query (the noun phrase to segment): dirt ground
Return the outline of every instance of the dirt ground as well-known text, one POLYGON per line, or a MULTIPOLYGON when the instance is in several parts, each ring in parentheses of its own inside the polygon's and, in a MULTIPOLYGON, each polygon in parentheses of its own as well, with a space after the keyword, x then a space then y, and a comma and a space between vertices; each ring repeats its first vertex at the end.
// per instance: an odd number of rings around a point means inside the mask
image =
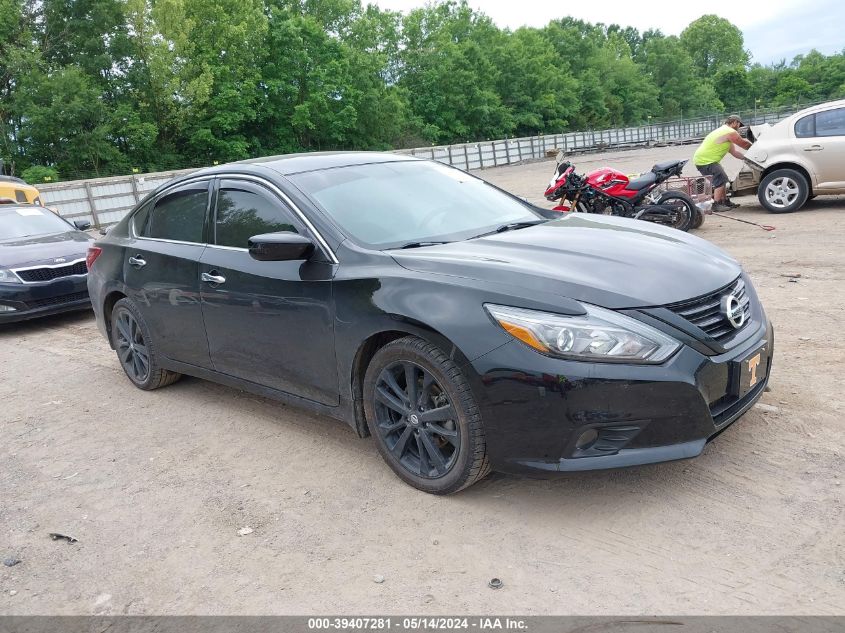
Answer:
MULTIPOLYGON (((816 199, 798 214, 769 215, 748 197, 734 216, 775 225, 774 232, 710 216, 697 234, 725 248, 747 267, 777 332, 771 393, 694 460, 609 472, 579 473, 548 481, 494 475, 459 495, 441 499, 415 491, 397 479, 379 457, 371 440, 359 440, 347 426, 225 387, 190 378, 151 394, 131 387, 88 312, 0 328, 0 557, 21 559, 15 567, 0 566, 0 614, 490 614, 845 614, 845 551, 843 503, 845 324, 845 199, 816 199), (72 535, 78 542, 51 541, 49 531, 72 535), (486 585, 495 576, 505 585, 496 591, 486 585), (802 275, 792 283, 784 274, 802 275)), ((553 168, 552 161, 481 171, 482 177, 539 203, 553 168)), ((691 156, 691 146, 574 157, 580 171, 607 164, 638 172, 663 159, 691 156)))

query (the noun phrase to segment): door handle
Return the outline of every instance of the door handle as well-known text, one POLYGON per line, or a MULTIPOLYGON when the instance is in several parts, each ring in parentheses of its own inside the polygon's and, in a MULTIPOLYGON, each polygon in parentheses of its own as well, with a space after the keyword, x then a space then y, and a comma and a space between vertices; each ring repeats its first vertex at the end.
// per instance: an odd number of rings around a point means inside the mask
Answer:
POLYGON ((205 272, 201 273, 201 281, 213 284, 223 284, 226 280, 224 276, 212 274, 217 271, 212 271, 212 273, 207 273, 205 272))
POLYGON ((132 267, 140 268, 146 265, 146 261, 139 255, 134 256, 130 256, 128 262, 132 267))
POLYGON ((823 150, 823 146, 818 144, 814 144, 804 148, 804 151, 818 151, 823 150))

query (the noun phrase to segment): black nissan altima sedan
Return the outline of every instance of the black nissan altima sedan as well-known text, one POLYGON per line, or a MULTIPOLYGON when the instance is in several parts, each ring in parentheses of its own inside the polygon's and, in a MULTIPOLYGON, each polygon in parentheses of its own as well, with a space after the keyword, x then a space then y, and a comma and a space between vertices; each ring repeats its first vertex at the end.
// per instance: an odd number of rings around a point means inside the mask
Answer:
POLYGON ((86 281, 87 277, 86 255, 93 238, 83 232, 91 223, 81 221, 71 224, 44 207, 33 205, 2 204, 0 208, 0 323, 24 320, 61 312, 88 309, 90 305, 86 281))
POLYGON ((441 164, 392 154, 338 153, 277 157, 226 165, 197 172, 159 187, 91 249, 88 284, 97 320, 130 380, 140 389, 157 389, 187 374, 295 403, 346 421, 362 437, 372 435, 386 463, 406 482, 428 493, 458 492, 493 471, 546 473, 611 468, 692 457, 754 404, 769 381, 774 333, 752 285, 736 261, 710 243, 675 230, 628 219, 578 214, 560 219, 467 173, 441 164))

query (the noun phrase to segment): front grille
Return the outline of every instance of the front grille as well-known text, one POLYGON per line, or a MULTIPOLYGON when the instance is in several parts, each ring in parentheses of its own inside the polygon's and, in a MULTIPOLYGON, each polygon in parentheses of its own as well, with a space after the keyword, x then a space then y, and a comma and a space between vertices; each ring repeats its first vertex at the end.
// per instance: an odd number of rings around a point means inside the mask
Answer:
POLYGON ((740 279, 728 286, 708 295, 666 307, 702 330, 708 335, 721 343, 728 339, 747 325, 750 320, 751 309, 750 300, 746 292, 745 283, 740 279), (741 328, 735 328, 727 319, 721 310, 722 299, 731 294, 735 295, 745 315, 745 320, 741 328))
POLYGON ((77 262, 57 267, 48 267, 34 268, 23 270, 16 270, 15 272, 21 280, 27 283, 52 281, 51 280, 72 275, 82 275, 87 273, 87 267, 85 259, 77 262))
POLYGON ((61 305, 71 303, 88 299, 89 296, 87 291, 86 291, 59 296, 35 300, 27 302, 27 305, 32 309, 61 305))

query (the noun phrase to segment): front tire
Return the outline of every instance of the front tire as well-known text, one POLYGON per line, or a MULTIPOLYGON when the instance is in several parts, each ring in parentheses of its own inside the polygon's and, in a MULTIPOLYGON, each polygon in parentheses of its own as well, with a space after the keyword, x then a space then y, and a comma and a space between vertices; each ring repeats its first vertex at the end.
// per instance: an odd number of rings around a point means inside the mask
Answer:
POLYGON ((112 311, 111 320, 112 339, 121 365, 130 381, 137 387, 143 390, 152 390, 172 384, 180 378, 181 374, 161 368, 157 351, 152 341, 149 330, 136 304, 130 298, 123 298, 116 302, 112 311))
POLYGON ((456 364, 439 348, 421 339, 410 336, 392 342, 379 350, 368 365, 364 380, 364 405, 368 427, 384 460, 403 481, 424 492, 443 495, 459 491, 484 478, 490 471, 480 413, 468 383, 456 364))
POLYGON ((758 198, 762 206, 772 213, 787 213, 795 211, 803 206, 809 195, 809 184, 805 176, 797 170, 783 168, 775 170, 764 177, 758 188, 758 198))

